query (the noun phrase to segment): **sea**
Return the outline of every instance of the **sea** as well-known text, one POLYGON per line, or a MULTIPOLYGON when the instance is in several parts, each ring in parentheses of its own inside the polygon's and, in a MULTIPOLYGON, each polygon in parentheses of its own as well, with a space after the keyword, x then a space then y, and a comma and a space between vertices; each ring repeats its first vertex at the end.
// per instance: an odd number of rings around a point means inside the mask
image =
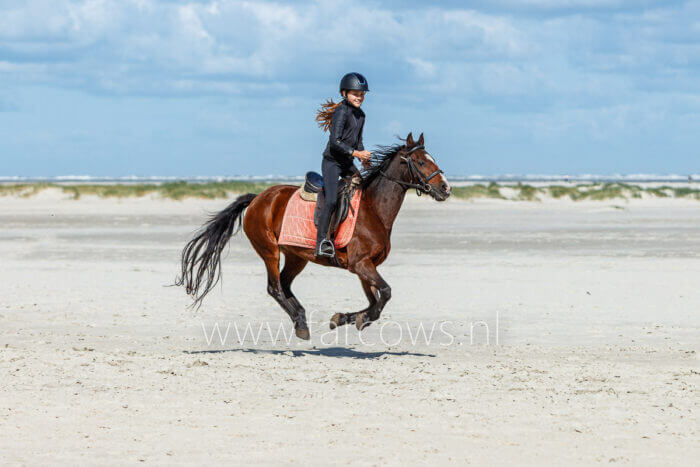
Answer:
MULTIPOLYGON (((161 183, 182 181, 192 183, 221 182, 234 181, 269 182, 298 182, 304 179, 304 175, 282 175, 270 174, 266 175, 199 176, 110 176, 76 175, 44 176, 0 176, 0 183, 79 183, 124 184, 161 183)), ((605 182, 612 183, 644 183, 648 182, 665 183, 700 182, 700 174, 558 174, 511 174, 489 175, 465 175, 461 176, 450 174, 448 179, 452 182, 492 182, 515 183, 519 182, 540 183, 572 182, 587 183, 605 182)))

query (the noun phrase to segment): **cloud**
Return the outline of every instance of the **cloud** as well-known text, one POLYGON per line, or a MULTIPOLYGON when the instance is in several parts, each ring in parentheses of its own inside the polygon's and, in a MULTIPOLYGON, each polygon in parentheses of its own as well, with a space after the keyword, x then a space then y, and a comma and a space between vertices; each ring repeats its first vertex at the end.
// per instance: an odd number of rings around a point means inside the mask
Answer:
POLYGON ((3 2, 0 8, 0 80, 6 87, 22 82, 69 88, 99 94, 170 96, 221 95, 278 99, 300 95, 327 95, 341 74, 351 68, 367 74, 374 90, 381 89, 384 94, 428 105, 457 97, 469 103, 512 111, 542 111, 560 106, 584 108, 609 106, 646 98, 646 93, 699 92, 700 51, 697 36, 700 7, 695 3, 607 0, 548 0, 472 2, 469 10, 458 1, 427 5, 416 2, 400 9, 391 2, 359 2, 352 10, 335 1, 281 3, 216 0, 192 2, 156 0, 31 0, 3 2))
MULTIPOLYGON (((334 79, 346 61, 366 63, 377 71, 398 67, 410 70, 420 63, 424 65, 419 72, 425 74, 431 60, 461 60, 482 60, 495 57, 503 58, 519 53, 522 40, 507 20, 467 11, 446 12, 432 7, 418 15, 413 12, 398 13, 386 8, 367 6, 348 10, 338 2, 287 4, 225 0, 191 3, 139 0, 56 0, 52 2, 33 0, 25 4, 11 3, 0 8, 0 53, 4 61, 17 65, 14 70, 23 80, 44 82, 48 73, 60 85, 85 87, 105 92, 121 90, 148 93, 150 88, 178 92, 182 82, 201 83, 203 89, 217 88, 225 92, 226 86, 212 85, 213 81, 245 82, 254 79, 260 82, 277 83, 334 79), (36 66, 21 69, 22 62, 36 66)), ((391 73, 392 80, 409 81, 397 73, 391 73)))

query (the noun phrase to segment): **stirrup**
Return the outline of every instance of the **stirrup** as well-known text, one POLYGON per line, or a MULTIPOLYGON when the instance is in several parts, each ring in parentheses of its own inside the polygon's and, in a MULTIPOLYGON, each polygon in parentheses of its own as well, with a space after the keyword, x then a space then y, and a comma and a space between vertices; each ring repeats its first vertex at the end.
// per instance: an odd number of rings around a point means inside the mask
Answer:
POLYGON ((333 244, 334 243, 327 239, 324 239, 316 244, 315 256, 319 256, 331 258, 335 257, 335 249, 333 244))

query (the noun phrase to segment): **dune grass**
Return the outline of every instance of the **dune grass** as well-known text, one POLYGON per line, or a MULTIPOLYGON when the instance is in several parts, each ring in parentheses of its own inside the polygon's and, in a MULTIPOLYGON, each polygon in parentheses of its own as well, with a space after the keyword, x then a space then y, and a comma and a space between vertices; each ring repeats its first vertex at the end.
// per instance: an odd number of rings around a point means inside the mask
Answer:
POLYGON ((23 197, 30 197, 38 193, 44 189, 54 186, 53 184, 45 183, 31 183, 27 184, 0 184, 0 196, 6 196, 11 195, 23 197))
MULTIPOLYGON (((206 183, 178 181, 179 182, 135 184, 72 184, 46 183, 0 184, 0 196, 9 196, 30 197, 47 188, 58 189, 76 199, 89 195, 105 198, 116 198, 139 197, 150 195, 166 199, 202 198, 207 199, 226 198, 239 193, 259 193, 275 183, 267 182, 231 181, 206 183)), ((520 201, 538 201, 545 197, 560 199, 567 197, 574 201, 585 200, 594 200, 631 199, 646 196, 661 198, 680 198, 700 200, 700 188, 663 186, 647 187, 623 183, 609 183, 553 185, 538 187, 529 184, 503 185, 492 182, 487 184, 477 184, 453 187, 452 191, 454 198, 467 199, 484 198, 520 201)), ((298 185, 299 181, 290 183, 298 185)))
POLYGON ((209 199, 226 198, 235 193, 258 193, 273 185, 272 183, 237 181, 194 183, 181 181, 158 184, 61 184, 43 183, 19 184, 0 184, 0 196, 13 195, 24 197, 30 197, 47 188, 56 188, 76 199, 86 195, 92 195, 102 198, 114 198, 141 197, 152 194, 162 198, 179 200, 186 198, 205 198, 209 199))
POLYGON ((480 184, 453 188, 453 195, 458 198, 466 199, 479 198, 505 199, 527 201, 539 201, 543 195, 558 199, 567 197, 574 201, 585 200, 603 201, 605 200, 642 198, 644 194, 652 197, 665 198, 670 197, 695 199, 700 200, 700 189, 685 187, 680 188, 667 186, 653 187, 645 187, 623 183, 606 183, 567 185, 553 185, 542 187, 536 187, 528 184, 506 185, 502 186, 492 182, 488 185, 480 184), (514 196, 505 197, 501 191, 505 188, 514 191, 514 196))
POLYGON ((500 186, 496 183, 493 182, 488 185, 476 184, 474 185, 453 187, 451 191, 453 196, 463 199, 479 198, 483 198, 506 199, 500 192, 500 186))
POLYGON ((524 184, 518 183, 515 188, 519 193, 517 199, 527 201, 534 201, 538 200, 538 194, 543 192, 543 190, 539 188, 524 184))

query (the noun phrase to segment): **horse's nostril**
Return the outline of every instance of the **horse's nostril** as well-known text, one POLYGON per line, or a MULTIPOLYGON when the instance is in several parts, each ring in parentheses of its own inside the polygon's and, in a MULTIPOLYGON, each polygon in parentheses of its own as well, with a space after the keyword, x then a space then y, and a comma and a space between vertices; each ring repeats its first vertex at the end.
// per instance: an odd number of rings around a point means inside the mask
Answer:
POLYGON ((442 183, 442 189, 445 193, 449 194, 450 192, 450 186, 446 183, 442 183))

